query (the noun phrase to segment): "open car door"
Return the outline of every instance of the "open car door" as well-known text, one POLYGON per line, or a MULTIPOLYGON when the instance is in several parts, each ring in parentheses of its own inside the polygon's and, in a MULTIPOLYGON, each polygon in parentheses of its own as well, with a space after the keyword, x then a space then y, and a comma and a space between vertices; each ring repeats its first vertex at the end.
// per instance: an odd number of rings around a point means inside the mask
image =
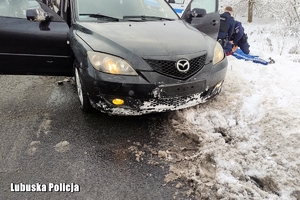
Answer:
POLYGON ((66 22, 52 10, 39 0, 13 0, 0 2, 0 74, 25 75, 48 75, 65 76, 72 75, 72 67, 70 57, 70 50, 67 41, 67 33, 69 28, 66 22), (31 20, 27 19, 29 14, 32 18, 34 12, 38 12, 41 16, 45 16, 45 20, 31 18, 31 20))
POLYGON ((218 11, 219 1, 220 0, 169 0, 170 4, 174 9, 181 17, 184 20, 188 22, 193 26, 202 32, 203 32, 215 39, 217 39, 220 24, 219 23, 220 19, 220 15, 218 11), (196 10, 201 10, 201 16, 196 16, 190 15, 196 10))

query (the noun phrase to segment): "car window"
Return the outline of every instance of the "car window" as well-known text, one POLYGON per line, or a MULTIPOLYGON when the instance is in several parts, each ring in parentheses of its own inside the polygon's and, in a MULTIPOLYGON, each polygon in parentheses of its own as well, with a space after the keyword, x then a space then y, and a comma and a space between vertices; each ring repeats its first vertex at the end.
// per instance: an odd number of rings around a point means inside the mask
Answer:
POLYGON ((202 8, 206 9, 207 14, 208 13, 212 13, 217 11, 216 1, 214 0, 193 0, 191 4, 191 11, 194 8, 202 8))
POLYGON ((40 8, 40 4, 35 0, 0 0, 0 16, 9 17, 26 18, 26 10, 29 9, 40 8))
MULTIPOLYGON (((89 18, 88 14, 99 14, 121 19, 125 16, 141 16, 143 15, 148 16, 152 16, 168 18, 173 19, 178 19, 178 17, 173 10, 164 0, 105 0, 97 0, 99 1, 91 0, 76 0, 77 4, 77 13, 80 20, 85 20, 89 18)), ((98 20, 94 18, 88 20, 98 20)))

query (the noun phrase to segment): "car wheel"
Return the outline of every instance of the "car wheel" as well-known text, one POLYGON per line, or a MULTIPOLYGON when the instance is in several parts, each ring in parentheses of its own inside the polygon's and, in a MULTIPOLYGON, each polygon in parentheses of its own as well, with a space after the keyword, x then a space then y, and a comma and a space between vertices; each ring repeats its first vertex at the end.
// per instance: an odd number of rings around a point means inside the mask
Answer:
POLYGON ((92 107, 89 100, 85 86, 82 84, 82 80, 81 80, 79 72, 77 67, 75 67, 75 80, 77 91, 78 96, 80 103, 80 107, 83 111, 88 112, 92 110, 92 107))

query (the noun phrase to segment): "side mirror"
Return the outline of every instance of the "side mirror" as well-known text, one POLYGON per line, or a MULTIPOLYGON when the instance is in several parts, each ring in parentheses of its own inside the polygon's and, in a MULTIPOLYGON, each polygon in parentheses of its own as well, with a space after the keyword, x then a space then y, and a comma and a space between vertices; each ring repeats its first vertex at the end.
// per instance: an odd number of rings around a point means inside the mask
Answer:
POLYGON ((44 10, 40 8, 35 8, 37 9, 32 9, 26 10, 26 15, 27 19, 31 21, 35 21, 40 22, 49 21, 51 17, 50 17, 49 13, 45 12, 44 10))
POLYGON ((194 9, 188 12, 189 17, 204 17, 206 14, 206 10, 204 9, 198 8, 194 8, 194 9))

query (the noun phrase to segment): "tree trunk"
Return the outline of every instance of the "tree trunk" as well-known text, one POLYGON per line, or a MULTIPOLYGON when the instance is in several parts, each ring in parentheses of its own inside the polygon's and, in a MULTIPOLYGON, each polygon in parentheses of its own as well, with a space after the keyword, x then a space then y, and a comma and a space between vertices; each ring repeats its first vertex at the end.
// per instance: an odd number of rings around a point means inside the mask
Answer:
POLYGON ((294 0, 293 5, 293 9, 294 7, 295 14, 299 22, 300 22, 300 18, 299 14, 300 10, 299 12, 297 8, 299 7, 299 6, 296 0, 294 0))
POLYGON ((252 0, 248 0, 248 22, 252 22, 253 16, 253 7, 254 1, 252 0))

